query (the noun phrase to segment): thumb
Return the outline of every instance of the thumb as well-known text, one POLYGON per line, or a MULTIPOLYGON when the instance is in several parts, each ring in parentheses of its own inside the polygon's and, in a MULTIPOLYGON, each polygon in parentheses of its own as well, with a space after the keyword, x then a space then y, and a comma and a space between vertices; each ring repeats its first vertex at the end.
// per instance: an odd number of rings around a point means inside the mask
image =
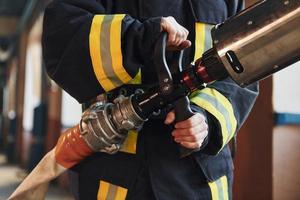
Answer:
POLYGON ((174 122, 175 118, 175 113, 173 109, 172 111, 170 111, 167 115, 165 120, 164 123, 168 125, 174 122))

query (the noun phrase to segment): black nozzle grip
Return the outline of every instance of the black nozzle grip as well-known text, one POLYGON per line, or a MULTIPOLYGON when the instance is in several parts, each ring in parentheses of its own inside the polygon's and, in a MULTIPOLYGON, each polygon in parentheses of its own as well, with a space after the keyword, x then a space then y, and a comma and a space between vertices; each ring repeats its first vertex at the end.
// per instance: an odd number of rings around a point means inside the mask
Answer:
MULTIPOLYGON (((189 100, 187 96, 184 96, 177 100, 174 105, 175 105, 175 109, 174 107, 175 113, 175 123, 186 120, 193 116, 194 114, 191 109, 189 100)), ((179 149, 181 158, 186 157, 198 149, 189 149, 182 146, 180 146, 179 149)))

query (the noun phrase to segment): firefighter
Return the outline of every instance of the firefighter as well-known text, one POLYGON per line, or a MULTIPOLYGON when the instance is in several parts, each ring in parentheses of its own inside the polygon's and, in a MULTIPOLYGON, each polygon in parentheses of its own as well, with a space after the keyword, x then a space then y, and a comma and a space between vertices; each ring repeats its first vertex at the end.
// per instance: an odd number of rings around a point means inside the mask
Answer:
MULTIPOLYGON (((185 49, 184 66, 200 58, 203 52, 212 46, 210 31, 212 25, 222 22, 242 9, 244 2, 240 0, 220 0, 216 1, 206 0, 114 0, 54 0, 46 9, 44 21, 43 44, 43 50, 46 67, 49 76, 80 103, 89 103, 102 94, 107 94, 107 100, 111 102, 118 94, 129 95, 140 89, 146 90, 150 86, 158 83, 157 76, 153 64, 153 48, 158 37, 165 30, 168 34, 168 49, 185 49)), ((101 199, 167 199, 232 199, 233 165, 228 143, 235 135, 248 115, 258 94, 258 85, 254 84, 243 89, 236 85, 230 78, 215 82, 202 89, 196 91, 190 95, 191 107, 195 114, 191 118, 174 124, 175 113, 168 109, 162 110, 151 117, 139 132, 130 132, 120 152, 112 155, 104 153, 95 153, 70 170, 71 189, 76 199, 86 200, 101 199), (191 155, 181 158, 178 153, 178 144, 195 151, 191 155)), ((173 53, 169 51, 168 60, 172 62, 173 53)))

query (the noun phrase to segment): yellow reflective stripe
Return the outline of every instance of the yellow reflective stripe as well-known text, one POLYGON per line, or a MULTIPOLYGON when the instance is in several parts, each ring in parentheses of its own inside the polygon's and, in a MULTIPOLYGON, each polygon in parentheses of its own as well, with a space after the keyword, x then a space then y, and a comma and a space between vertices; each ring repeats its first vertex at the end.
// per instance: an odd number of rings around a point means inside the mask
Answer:
POLYGON ((100 181, 99 189, 98 192, 97 196, 97 200, 106 200, 107 195, 109 190, 109 183, 104 181, 100 181))
POLYGON ((112 60, 112 65, 115 73, 118 77, 123 83, 127 83, 132 79, 123 66, 123 61, 121 47, 121 31, 122 21, 126 15, 122 14, 118 14, 120 15, 114 15, 114 17, 112 21, 110 33, 110 42, 111 48, 110 48, 112 60))
POLYGON ((119 186, 117 190, 117 194, 116 195, 115 200, 125 200, 127 193, 128 190, 125 188, 119 186))
POLYGON ((226 126, 226 120, 222 114, 222 113, 218 111, 214 105, 210 102, 200 97, 196 96, 189 100, 194 103, 200 107, 206 110, 216 117, 216 118, 219 122, 221 126, 222 135, 222 147, 225 145, 228 137, 228 132, 226 126))
POLYGON ((221 177, 221 182, 223 190, 223 194, 224 200, 229 200, 228 189, 228 181, 226 176, 222 176, 224 177, 221 177))
POLYGON ((97 196, 97 200, 125 200, 127 193, 128 190, 125 188, 112 184, 109 183, 105 181, 100 181, 100 184, 97 196))
POLYGON ((135 154, 136 152, 137 135, 137 132, 135 131, 129 131, 128 135, 122 146, 121 151, 124 152, 135 154))
POLYGON ((223 176, 217 180, 213 182, 209 182, 208 184, 210 188, 211 192, 212 200, 227 200, 229 199, 228 190, 228 186, 227 177, 225 176, 223 176))
POLYGON ((201 91, 202 92, 217 99, 218 101, 222 103, 222 104, 226 109, 228 113, 229 118, 232 129, 229 136, 227 140, 227 143, 233 137, 237 126, 237 122, 235 117, 234 115, 234 111, 232 106, 228 99, 226 97, 216 90, 212 88, 206 88, 201 91))
POLYGON ((215 89, 206 87, 208 88, 196 91, 190 95, 190 98, 192 102, 208 111, 209 112, 216 117, 216 118, 219 122, 221 126, 222 136, 222 148, 225 146, 234 135, 237 126, 237 122, 235 117, 234 114, 233 108, 231 104, 228 99, 215 89))
POLYGON ((99 82, 105 91, 109 91, 110 89, 115 87, 112 82, 108 79, 107 78, 102 65, 102 61, 100 51, 101 53, 100 46, 101 48, 100 36, 101 32, 101 28, 104 17, 104 15, 95 15, 92 22, 91 29, 89 37, 89 41, 90 53, 93 69, 96 77, 99 82))
MULTIPOLYGON (((127 189, 122 187, 111 184, 108 183, 104 181, 100 181, 100 184, 97 197, 97 200, 122 200, 126 198, 127 193, 127 189)), ((136 153, 137 133, 136 131, 129 131, 128 135, 121 149, 122 152, 125 152, 134 154, 136 153)))
POLYGON ((123 62, 121 46, 121 31, 122 21, 125 15, 95 15, 92 22, 89 38, 90 54, 93 67, 94 73, 98 81, 102 87, 105 91, 109 91, 124 84, 129 82, 132 79, 123 66, 123 62))
POLYGON ((195 61, 200 58, 205 51, 212 47, 211 28, 212 30, 213 25, 197 22, 195 24, 195 50, 194 61, 195 61))
POLYGON ((212 199, 213 200, 219 200, 218 189, 218 188, 215 182, 210 182, 208 183, 211 191, 212 199))
POLYGON ((194 60, 195 62, 198 58, 202 57, 203 52, 204 54, 205 42, 205 24, 201 23, 196 23, 195 26, 195 51, 194 60))

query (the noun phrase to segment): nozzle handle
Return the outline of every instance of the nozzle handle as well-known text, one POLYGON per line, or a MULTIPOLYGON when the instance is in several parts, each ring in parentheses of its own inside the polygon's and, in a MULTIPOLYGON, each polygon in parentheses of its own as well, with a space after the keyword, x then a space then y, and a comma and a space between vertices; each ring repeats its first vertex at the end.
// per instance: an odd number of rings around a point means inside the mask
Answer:
MULTIPOLYGON (((191 109, 189 100, 187 96, 184 96, 176 101, 174 105, 175 105, 175 109, 174 107, 175 113, 175 123, 186 120, 193 116, 194 114, 191 109)), ((179 149, 181 158, 185 157, 198 150, 199 149, 189 149, 182 146, 180 146, 179 149)))

